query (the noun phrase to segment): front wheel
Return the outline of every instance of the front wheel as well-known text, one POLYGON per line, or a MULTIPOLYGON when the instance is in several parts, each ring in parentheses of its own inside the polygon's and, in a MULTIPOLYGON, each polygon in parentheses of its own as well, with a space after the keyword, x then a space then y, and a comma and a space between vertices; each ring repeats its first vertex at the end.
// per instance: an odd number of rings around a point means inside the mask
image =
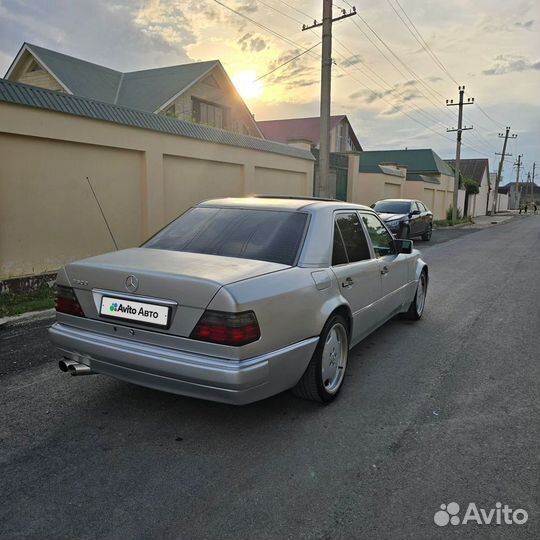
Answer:
POLYGON ((294 394, 302 398, 325 403, 333 401, 341 389, 348 361, 349 347, 349 339, 347 329, 347 323, 342 316, 336 314, 329 319, 324 327, 314 354, 304 374, 293 390, 294 394))
POLYGON ((432 233, 432 224, 429 224, 426 230, 422 236, 422 240, 427 241, 428 241, 431 239, 432 233))
POLYGON ((414 299, 411 304, 408 310, 404 315, 404 318, 415 321, 419 320, 422 317, 424 309, 428 283, 427 274, 425 271, 422 271, 418 282, 417 289, 414 299))

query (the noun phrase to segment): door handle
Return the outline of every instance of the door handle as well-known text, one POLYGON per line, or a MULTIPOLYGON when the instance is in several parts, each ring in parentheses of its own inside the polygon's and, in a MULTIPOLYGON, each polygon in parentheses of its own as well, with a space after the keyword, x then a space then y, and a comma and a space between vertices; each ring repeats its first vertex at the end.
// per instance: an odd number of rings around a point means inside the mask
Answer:
POLYGON ((389 270, 387 266, 383 266, 381 270, 380 271, 381 274, 384 275, 388 274, 389 272, 389 270))
POLYGON ((342 283, 342 287, 345 288, 349 288, 353 286, 354 282, 351 277, 347 277, 342 283))

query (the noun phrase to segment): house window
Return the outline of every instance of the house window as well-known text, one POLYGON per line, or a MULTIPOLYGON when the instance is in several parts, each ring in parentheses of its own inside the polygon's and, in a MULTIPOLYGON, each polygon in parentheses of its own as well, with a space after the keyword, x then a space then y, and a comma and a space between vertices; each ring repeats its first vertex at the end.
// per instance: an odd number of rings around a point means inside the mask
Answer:
POLYGON ((227 109, 219 105, 194 98, 192 98, 193 112, 193 117, 194 121, 200 123, 219 128, 225 129, 227 122, 227 109))
POLYGON ((339 123, 336 128, 336 152, 343 152, 347 150, 347 143, 348 139, 347 126, 343 123, 339 123))

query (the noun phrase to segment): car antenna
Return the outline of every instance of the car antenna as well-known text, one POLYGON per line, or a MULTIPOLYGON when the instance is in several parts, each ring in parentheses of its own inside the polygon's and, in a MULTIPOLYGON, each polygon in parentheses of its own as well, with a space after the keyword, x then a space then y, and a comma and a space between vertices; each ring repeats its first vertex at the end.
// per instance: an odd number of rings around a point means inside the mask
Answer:
POLYGON ((118 250, 119 250, 118 246, 113 234, 110 226, 107 220, 103 210, 95 192, 88 176, 84 177, 88 183, 89 186, 95 199, 100 211, 108 230, 112 240, 117 251, 118 250))

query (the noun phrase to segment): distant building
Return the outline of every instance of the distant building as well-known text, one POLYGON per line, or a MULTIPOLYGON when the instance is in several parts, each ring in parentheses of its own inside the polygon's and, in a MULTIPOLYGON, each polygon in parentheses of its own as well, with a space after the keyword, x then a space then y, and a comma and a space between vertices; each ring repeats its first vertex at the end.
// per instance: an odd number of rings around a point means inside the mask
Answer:
POLYGON ((519 206, 527 202, 531 202, 536 201, 538 205, 540 202, 540 186, 535 183, 527 182, 520 182, 517 187, 515 182, 511 182, 499 187, 499 194, 508 194, 509 204, 509 209, 519 209, 519 206))
POLYGON ((4 77, 9 80, 143 111, 174 117, 191 122, 203 124, 234 132, 262 138, 261 133, 251 113, 236 90, 220 62, 215 60, 124 73, 25 42, 4 77))
MULTIPOLYGON (((450 166, 444 161, 431 149, 402 149, 396 150, 365 151, 360 154, 358 182, 351 200, 370 204, 385 198, 404 198, 420 200, 429 207, 437 219, 444 219, 448 208, 452 205, 454 174, 450 166)), ((458 200, 458 208, 463 209, 463 193, 458 200)))
MULTIPOLYGON (((265 138, 286 144, 289 144, 300 141, 310 145, 313 148, 320 149, 320 117, 310 117, 306 118, 297 118, 261 121, 256 122, 265 138)), ((338 152, 363 151, 360 143, 346 115, 338 115, 330 117, 330 152, 338 152)))
MULTIPOLYGON (((464 209, 464 214, 471 217, 486 215, 490 209, 488 205, 489 193, 495 187, 490 184, 489 161, 485 158, 480 158, 476 159, 460 159, 460 174, 462 183, 466 179, 472 180, 478 184, 479 193, 475 194, 470 194, 465 196, 464 209)), ((455 160, 445 160, 453 170, 455 167, 455 160)))

